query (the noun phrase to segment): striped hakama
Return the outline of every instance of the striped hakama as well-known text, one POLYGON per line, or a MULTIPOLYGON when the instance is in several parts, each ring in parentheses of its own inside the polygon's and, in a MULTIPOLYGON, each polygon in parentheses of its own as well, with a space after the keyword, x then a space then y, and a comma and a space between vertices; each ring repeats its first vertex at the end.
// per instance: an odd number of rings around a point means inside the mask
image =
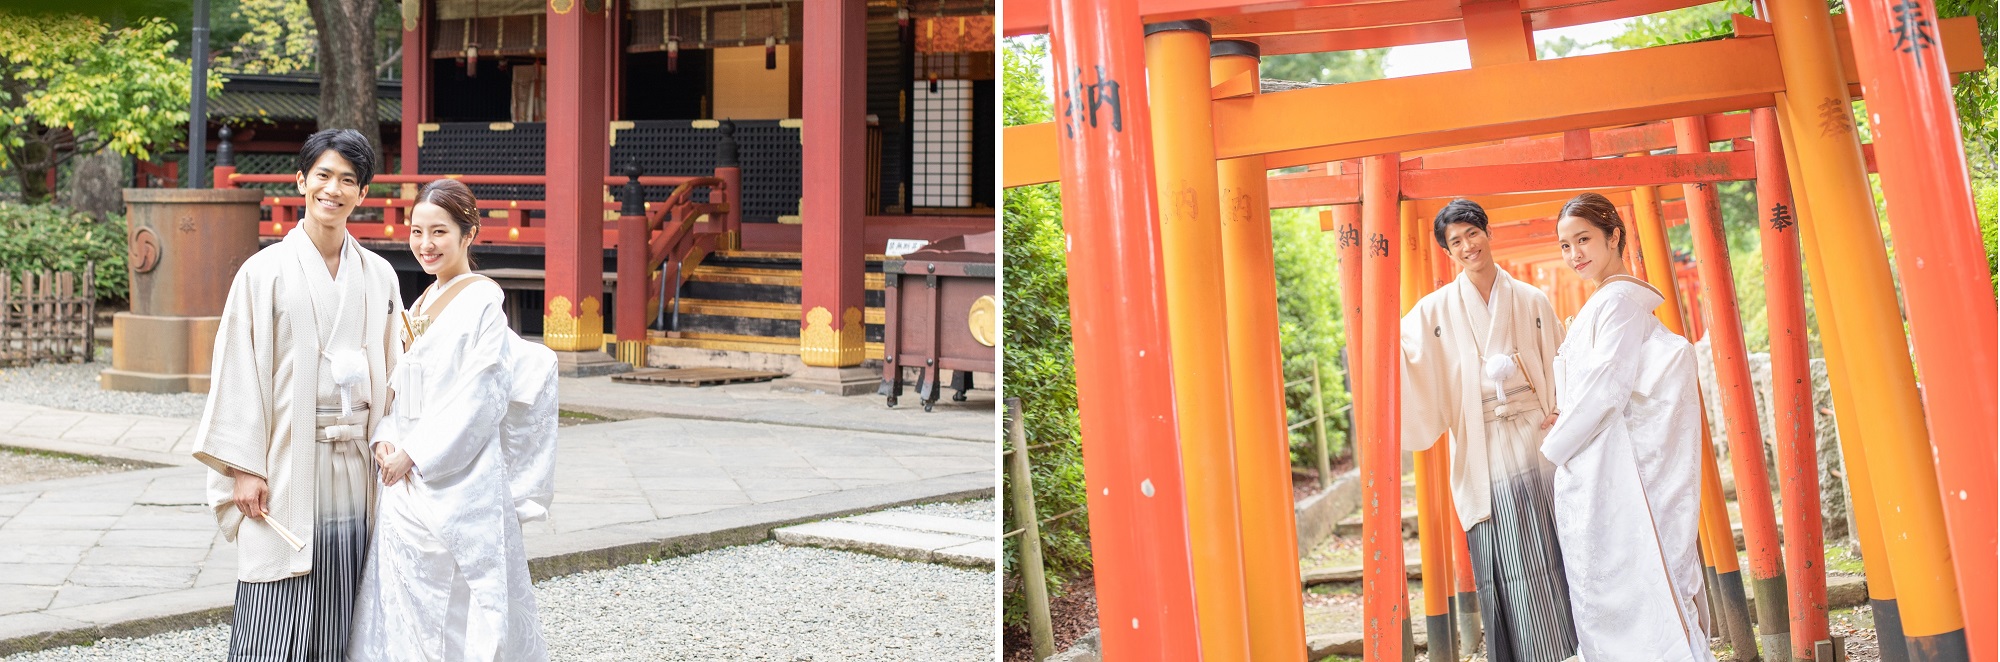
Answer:
MULTIPOLYGON (((232 662, 317 661, 336 662, 345 661, 354 603, 366 559, 370 528, 369 515, 374 469, 363 440, 322 441, 313 445, 316 456, 316 525, 312 533, 313 569, 308 574, 266 583, 239 582, 235 600, 234 621, 228 659, 232 662)), ((338 406, 319 408, 321 423, 365 421, 367 409, 358 409, 341 420, 338 406)))
MULTIPOLYGON (((1553 503, 1553 465, 1539 455, 1533 443, 1507 443, 1491 445, 1491 517, 1466 531, 1489 662, 1560 662, 1576 653, 1577 643, 1562 555, 1555 526, 1553 503)), ((1488 440, 1532 441, 1545 415, 1533 405, 1517 416, 1486 421, 1488 440)), ((1492 413, 1495 403, 1489 387, 1484 409, 1492 413)), ((1522 402, 1524 393, 1510 393, 1515 402, 1522 402)))

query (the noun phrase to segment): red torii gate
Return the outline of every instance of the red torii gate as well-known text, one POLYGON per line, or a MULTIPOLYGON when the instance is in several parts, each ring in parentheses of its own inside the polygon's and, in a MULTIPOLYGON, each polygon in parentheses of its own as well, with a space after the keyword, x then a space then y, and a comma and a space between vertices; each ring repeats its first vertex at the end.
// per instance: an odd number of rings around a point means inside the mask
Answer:
MULTIPOLYGON (((1415 1, 1367 9, 1219 0, 1160 0, 1148 4, 1147 22, 1265 13, 1323 21, 1280 34, 1244 36, 1308 51, 1468 38, 1474 70, 1262 95, 1243 93, 1244 83, 1216 83, 1212 113, 1197 105, 1176 128, 1211 126, 1214 146, 1207 159, 1262 157, 1267 168, 1363 157, 1359 184, 1369 251, 1363 267, 1358 336, 1364 344, 1361 449, 1394 449, 1394 355, 1377 349, 1394 333, 1397 220, 1402 208, 1396 153, 1500 138, 1776 105, 1793 181, 1804 184, 1795 204, 1822 318, 1822 334, 1850 338, 1846 350, 1828 342, 1837 388, 1866 389, 1872 414, 1855 427, 1879 480, 1872 500, 1901 514, 1883 555, 1907 597, 1901 606, 1914 657, 1921 659, 1991 659, 1993 618, 1992 577, 1992 402, 1953 412, 1931 407, 1932 425, 1965 434, 1927 436, 1914 382, 1899 343, 1891 278, 1863 185, 1862 155, 1848 121, 1834 28, 1822 4, 1798 0, 1774 1, 1769 38, 1745 29, 1734 39, 1534 63, 1528 31, 1676 8, 1687 3, 1617 0, 1558 8, 1510 1, 1457 6, 1458 18, 1380 26, 1347 14, 1405 15, 1420 9, 1415 1), (1386 107, 1381 100, 1423 98, 1447 92, 1479 97, 1480 107, 1386 107), (1934 446, 1955 494, 1949 554, 1937 472, 1925 459, 1934 446), (1561 85, 1581 79, 1599 84, 1587 95, 1567 95, 1561 85), (1342 108, 1342 122, 1311 122, 1327 108, 1342 108), (1606 76, 1615 71, 1645 71, 1647 76, 1606 76)), ((1148 442, 1178 428, 1164 345, 1171 295, 1157 288, 1183 260, 1160 252, 1155 204, 1168 228, 1201 218, 1209 197, 1182 194, 1186 182, 1166 179, 1172 195, 1155 198, 1153 148, 1135 2, 1055 2, 1049 15, 1061 119, 1056 124, 1008 129, 1008 185, 1052 180, 1060 163, 1073 256, 1072 299, 1095 551, 1109 562, 1099 565, 1100 613, 1108 656, 1152 659, 1243 657, 1260 642, 1256 625, 1243 637, 1235 613, 1195 615, 1198 594, 1231 582, 1202 580, 1244 571, 1188 551, 1188 529, 1228 532, 1237 522, 1199 521, 1181 507, 1180 449, 1148 442)), ((1400 649, 1401 601, 1385 595, 1390 575, 1402 586, 1394 451, 1362 454, 1371 553, 1365 563, 1369 657, 1377 660, 1400 649)), ((1972 391, 1992 392, 1993 306, 1976 298, 1943 296, 1911 321, 1946 319, 1973 327, 1954 338, 1918 333, 1918 356, 1978 356, 1972 391)), ((1945 52, 1965 52, 1967 22, 1944 22, 1905 52, 1930 66, 1898 80, 1907 87, 1934 91, 1903 108, 1879 102, 1875 111, 1950 118, 1945 52)), ((1936 247, 1938 280, 1959 285, 1986 279, 1964 255, 1978 243, 1936 247)), ((1969 198, 1961 162, 1956 180, 1898 155, 1910 186, 1969 198)), ((1228 457, 1212 447, 1263 440, 1196 438, 1180 426, 1181 445, 1207 457, 1228 457)), ((1034 5, 1008 8, 1007 33, 1038 32, 1034 5)), ((1173 68, 1174 38, 1149 38, 1145 53, 1161 55, 1156 77, 1173 68)), ((1891 47, 1861 51, 1861 61, 1902 59, 1891 47)), ((1175 148, 1175 161, 1199 160, 1203 151, 1175 148)), ((1886 3, 1874 1, 1854 10, 1889 15, 1886 3)))

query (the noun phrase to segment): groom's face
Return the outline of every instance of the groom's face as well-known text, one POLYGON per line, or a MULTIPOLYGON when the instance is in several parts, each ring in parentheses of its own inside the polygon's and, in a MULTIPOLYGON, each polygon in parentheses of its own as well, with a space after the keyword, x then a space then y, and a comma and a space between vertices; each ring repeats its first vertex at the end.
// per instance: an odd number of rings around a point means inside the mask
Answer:
POLYGON ((1445 236, 1447 252, 1461 270, 1480 271, 1492 266, 1493 260, 1490 250, 1490 237, 1485 230, 1468 223, 1453 223, 1447 227, 1445 236))
POLYGON ((300 192, 306 200, 306 213, 322 222, 344 221, 352 212, 361 199, 362 191, 354 165, 336 150, 328 149, 320 155, 309 171, 298 173, 297 182, 300 192))

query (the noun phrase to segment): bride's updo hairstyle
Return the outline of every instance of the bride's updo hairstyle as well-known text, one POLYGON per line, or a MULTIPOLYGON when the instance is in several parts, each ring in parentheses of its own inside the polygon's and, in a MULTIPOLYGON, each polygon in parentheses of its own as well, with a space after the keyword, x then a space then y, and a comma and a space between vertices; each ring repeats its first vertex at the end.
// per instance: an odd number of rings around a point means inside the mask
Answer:
POLYGON ((1617 237, 1613 243, 1618 254, 1622 256, 1627 244, 1623 223, 1614 204, 1601 194, 1586 192, 1578 195, 1566 202, 1556 217, 1557 221, 1567 217, 1577 217, 1588 222, 1603 233, 1609 242, 1611 237, 1617 237))
POLYGON ((458 226, 463 236, 475 236, 480 226, 480 219, 476 206, 476 199, 466 185, 453 179, 439 179, 424 185, 419 192, 416 199, 417 203, 431 203, 446 211, 458 226))

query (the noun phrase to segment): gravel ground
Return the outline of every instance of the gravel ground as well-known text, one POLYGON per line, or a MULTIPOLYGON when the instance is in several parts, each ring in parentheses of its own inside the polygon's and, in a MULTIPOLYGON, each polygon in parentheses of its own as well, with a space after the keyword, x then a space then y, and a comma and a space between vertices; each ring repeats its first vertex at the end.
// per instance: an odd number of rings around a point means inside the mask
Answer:
POLYGON ((85 476, 129 470, 138 468, 130 464, 87 461, 55 455, 0 447, 0 486, 44 480, 85 476))
POLYGON ((0 367, 0 400, 88 412, 147 415, 186 419, 198 419, 206 399, 205 393, 158 394, 102 390, 99 385, 97 373, 110 366, 109 350, 100 349, 97 363, 45 363, 22 367, 0 367))
MULTIPOLYGON (((724 549, 652 563, 553 578, 536 585, 539 610, 553 660, 991 660, 995 654, 993 573, 837 551, 766 543, 724 549)), ((219 625, 135 639, 102 640, 93 646, 56 649, 8 657, 5 662, 55 662, 130 660, 215 660, 225 657, 229 628, 219 625)))
POLYGON ((991 498, 982 498, 963 501, 919 504, 888 509, 893 512, 908 512, 963 519, 986 521, 992 521, 996 518, 995 501, 991 498))

